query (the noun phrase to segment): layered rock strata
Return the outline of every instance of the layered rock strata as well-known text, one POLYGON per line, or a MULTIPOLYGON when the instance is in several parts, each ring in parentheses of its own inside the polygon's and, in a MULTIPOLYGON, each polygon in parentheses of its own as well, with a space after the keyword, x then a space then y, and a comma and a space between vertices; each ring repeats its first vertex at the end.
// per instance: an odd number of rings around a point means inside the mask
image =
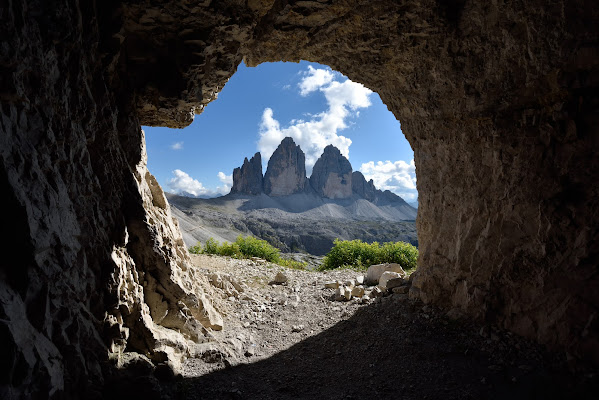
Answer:
POLYGON ((179 235, 158 188, 143 167, 141 124, 184 127, 213 99, 243 59, 250 67, 264 62, 309 60, 326 64, 377 92, 398 119, 415 153, 419 194, 418 220, 420 260, 409 295, 503 327, 583 359, 599 361, 599 185, 599 150, 598 11, 594 0, 541 2, 435 1, 322 2, 234 1, 189 3, 174 1, 111 2, 102 6, 70 1, 46 7, 13 1, 2 12, 0 59, 0 186, 3 202, 1 253, 18 255, 0 263, 0 324, 3 370, 0 397, 97 397, 106 360, 125 347, 175 364, 185 340, 195 339, 210 293, 201 277, 193 276, 179 235))
POLYGON ((283 196, 303 192, 306 184, 305 155, 298 144, 297 146, 291 137, 285 137, 269 159, 268 163, 267 170, 264 176, 264 191, 267 195, 274 196, 283 196))
POLYGON ((249 161, 246 157, 242 166, 233 170, 233 185, 231 189, 231 193, 241 193, 253 195, 257 195, 263 192, 263 180, 261 155, 258 151, 249 161))
POLYGON ((314 165, 310 179, 310 185, 318 195, 332 199, 342 199, 351 197, 352 193, 352 167, 348 160, 341 153, 339 149, 332 145, 328 145, 314 165))

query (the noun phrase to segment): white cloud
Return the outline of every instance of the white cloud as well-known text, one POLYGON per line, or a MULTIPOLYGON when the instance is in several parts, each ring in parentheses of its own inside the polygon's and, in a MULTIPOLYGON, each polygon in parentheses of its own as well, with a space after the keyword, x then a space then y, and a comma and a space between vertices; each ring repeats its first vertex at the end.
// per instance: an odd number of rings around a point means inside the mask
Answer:
POLYGON ((416 188, 416 177, 414 160, 411 160, 409 164, 401 160, 396 162, 386 161, 384 162, 380 161, 376 162, 372 161, 362 164, 360 170, 367 180, 373 179, 375 185, 378 189, 385 190, 389 190, 409 202, 416 200, 418 194, 416 188))
POLYGON ((169 147, 173 150, 179 150, 183 149, 183 142, 175 142, 169 147))
POLYGON ((334 77, 334 73, 330 70, 324 69, 316 69, 311 66, 308 66, 308 71, 304 72, 305 78, 302 79, 298 85, 300 89, 300 95, 305 96, 314 91, 317 90, 333 81, 334 77))
POLYGON ((224 173, 219 171, 219 172, 217 175, 220 181, 224 184, 232 185, 233 183, 233 177, 231 173, 231 175, 227 175, 224 173))
POLYGON ((229 193, 231 189, 233 182, 233 177, 231 173, 231 175, 227 175, 219 170, 218 175, 219 180, 221 181, 223 185, 218 187, 217 186, 216 192, 222 195, 229 193))
POLYGON ((337 147, 345 157, 349 158, 349 148, 352 142, 349 138, 343 136, 338 133, 348 127, 350 117, 355 117, 360 108, 368 108, 371 104, 369 97, 372 92, 361 84, 346 79, 342 82, 336 79, 342 75, 326 69, 315 69, 310 65, 298 85, 301 96, 306 96, 311 93, 317 91, 324 95, 328 105, 328 109, 320 113, 306 116, 309 120, 297 119, 291 120, 289 126, 281 127, 271 108, 266 108, 263 113, 260 128, 260 136, 258 147, 264 161, 268 160, 283 138, 290 135, 306 154, 306 164, 307 174, 310 175, 313 165, 320 156, 327 145, 331 144, 337 147))
POLYGON ((232 175, 227 175, 222 172, 217 173, 219 180, 224 184, 214 189, 207 188, 201 183, 182 170, 177 169, 172 172, 174 177, 168 180, 168 187, 172 193, 190 197, 197 197, 206 198, 219 196, 229 193, 232 183, 232 175))

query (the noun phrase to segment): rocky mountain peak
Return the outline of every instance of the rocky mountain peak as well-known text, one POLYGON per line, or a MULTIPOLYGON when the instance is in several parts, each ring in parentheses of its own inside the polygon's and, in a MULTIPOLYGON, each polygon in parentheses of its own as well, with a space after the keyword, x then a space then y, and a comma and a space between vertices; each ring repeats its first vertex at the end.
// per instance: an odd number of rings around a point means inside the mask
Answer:
POLYGON ((336 199, 349 198, 352 194, 352 167, 348 159, 343 156, 338 148, 332 145, 327 145, 321 156, 314 165, 312 174, 310 178, 310 184, 317 194, 327 198, 336 199))
POLYGON ((240 193, 256 195, 263 192, 263 180, 261 155, 259 151, 248 161, 247 157, 245 157, 243 165, 239 168, 235 168, 233 172, 233 185, 231 191, 233 193, 240 193))
POLYGON ((269 160, 266 173, 264 177, 264 191, 267 195, 274 196, 283 196, 304 191, 306 183, 305 160, 305 155, 298 144, 297 146, 291 137, 286 137, 281 142, 269 160))

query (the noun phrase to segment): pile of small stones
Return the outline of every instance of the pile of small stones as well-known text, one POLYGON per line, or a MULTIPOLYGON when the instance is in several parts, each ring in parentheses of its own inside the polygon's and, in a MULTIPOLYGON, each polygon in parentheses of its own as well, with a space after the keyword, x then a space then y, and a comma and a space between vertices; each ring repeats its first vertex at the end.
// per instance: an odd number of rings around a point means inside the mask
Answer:
POLYGON ((355 278, 343 282, 339 281, 330 281, 325 283, 325 288, 331 288, 336 290, 334 294, 333 299, 337 301, 349 301, 353 299, 362 303, 367 303, 375 299, 389 295, 396 294, 399 300, 407 299, 411 284, 411 280, 399 264, 390 263, 380 264, 370 266, 367 271, 366 276, 360 275, 355 278))

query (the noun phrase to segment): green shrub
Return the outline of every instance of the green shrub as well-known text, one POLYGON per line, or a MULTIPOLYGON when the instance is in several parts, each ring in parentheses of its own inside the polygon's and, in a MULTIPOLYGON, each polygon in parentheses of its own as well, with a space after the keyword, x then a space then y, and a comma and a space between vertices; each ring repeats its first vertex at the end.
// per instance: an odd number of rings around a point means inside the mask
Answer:
POLYGON ((334 242, 334 246, 324 258, 319 270, 332 269, 342 267, 351 267, 361 269, 365 269, 374 264, 387 263, 396 263, 401 265, 404 270, 411 270, 416 268, 418 256, 418 249, 413 245, 403 242, 387 242, 381 246, 377 241, 369 244, 360 240, 344 241, 337 239, 334 242))
POLYGON ((209 238, 202 248, 201 242, 189 248, 190 253, 197 254, 213 254, 238 258, 245 258, 258 257, 277 264, 288 267, 298 269, 305 269, 307 263, 297 261, 283 258, 280 255, 280 250, 270 245, 267 241, 248 236, 244 238, 240 234, 234 243, 225 242, 220 244, 213 238, 209 238))
POLYGON ((249 236, 244 238, 240 234, 235 242, 239 247, 241 253, 245 258, 254 257, 259 257, 271 262, 277 262, 280 258, 280 250, 274 247, 264 240, 259 239, 249 236))
MULTIPOLYGON (((206 242, 205 247, 204 245, 203 253, 208 254, 219 254, 219 244, 214 238, 210 237, 206 242)), ((201 246, 200 242, 199 244, 198 242, 198 246, 201 246)))

